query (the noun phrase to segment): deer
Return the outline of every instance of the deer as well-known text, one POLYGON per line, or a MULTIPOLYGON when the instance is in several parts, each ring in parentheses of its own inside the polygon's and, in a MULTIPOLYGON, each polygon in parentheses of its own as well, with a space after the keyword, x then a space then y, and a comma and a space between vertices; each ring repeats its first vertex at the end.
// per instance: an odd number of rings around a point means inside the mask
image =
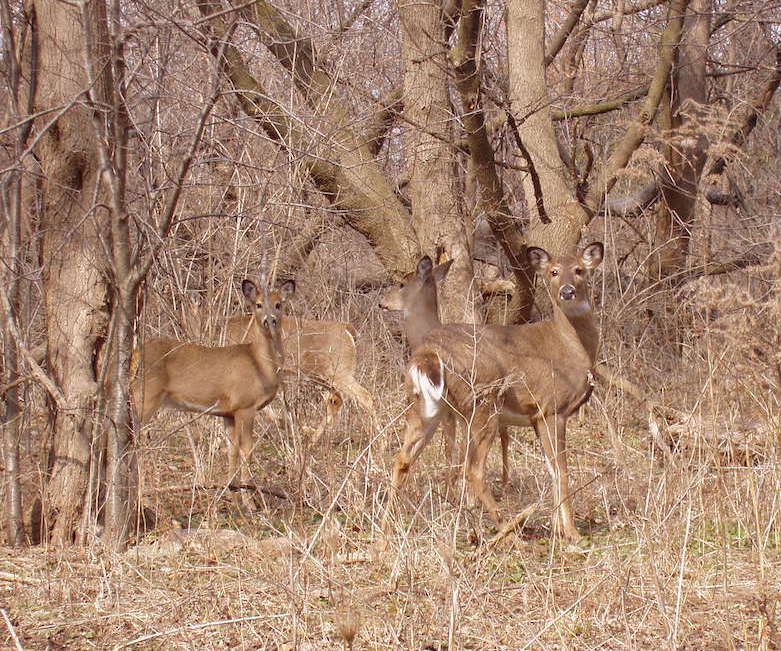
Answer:
MULTIPOLYGON (((402 328, 409 347, 412 351, 421 344, 429 332, 441 326, 438 309, 438 294, 437 285, 445 279, 452 263, 452 259, 435 266, 429 256, 425 255, 419 260, 415 271, 405 275, 399 283, 391 286, 381 296, 379 307, 383 310, 401 311, 402 315, 402 328)), ((449 467, 447 478, 448 484, 452 487, 455 477, 456 464, 454 459, 456 427, 456 414, 452 412, 443 414, 441 421, 449 467)), ((499 431, 502 455, 502 485, 506 486, 509 480, 509 435, 506 424, 501 424, 499 431)), ((521 424, 530 425, 528 420, 521 424)))
POLYGON ((433 436, 439 423, 450 410, 467 422, 469 440, 465 463, 465 475, 471 491, 487 511, 501 533, 505 528, 497 503, 484 481, 486 457, 503 419, 531 423, 541 443, 553 485, 553 531, 574 543, 581 537, 574 521, 569 486, 566 444, 566 424, 568 419, 591 395, 593 370, 599 344, 599 335, 590 298, 590 275, 603 259, 604 245, 594 241, 578 253, 555 258, 540 247, 527 247, 526 255, 530 268, 547 279, 553 303, 553 319, 529 324, 509 326, 456 324, 442 326, 431 331, 414 351, 407 367, 405 386, 412 407, 407 410, 404 442, 394 460, 389 497, 381 529, 387 536, 390 511, 415 461, 433 436))
POLYGON ((253 282, 245 279, 241 286, 243 297, 254 309, 253 320, 259 334, 251 342, 217 347, 211 347, 165 338, 150 339, 132 355, 141 366, 131 385, 131 392, 137 418, 141 424, 148 422, 161 407, 223 417, 228 432, 229 450, 229 475, 231 483, 238 477, 241 500, 236 500, 237 506, 249 512, 254 505, 246 493, 248 465, 253 446, 253 422, 256 411, 266 406, 275 396, 279 385, 278 372, 282 356, 282 344, 279 333, 280 304, 260 301, 261 292, 253 282))
MULTIPOLYGON (((369 414, 373 414, 373 399, 369 391, 359 384, 355 377, 357 368, 356 331, 350 323, 324 320, 313 320, 283 315, 279 321, 280 334, 284 353, 282 372, 286 377, 295 377, 302 374, 331 389, 324 397, 326 416, 320 423, 312 435, 311 444, 316 445, 323 433, 335 420, 343 404, 343 395, 352 398, 369 414)), ((240 315, 230 318, 227 327, 227 341, 234 344, 251 341, 258 337, 258 324, 252 316, 240 315)), ((282 284, 279 289, 269 293, 268 298, 272 309, 279 310, 295 289, 295 281, 289 280, 282 284)), ((255 309, 263 309, 262 301, 257 303, 255 309)))

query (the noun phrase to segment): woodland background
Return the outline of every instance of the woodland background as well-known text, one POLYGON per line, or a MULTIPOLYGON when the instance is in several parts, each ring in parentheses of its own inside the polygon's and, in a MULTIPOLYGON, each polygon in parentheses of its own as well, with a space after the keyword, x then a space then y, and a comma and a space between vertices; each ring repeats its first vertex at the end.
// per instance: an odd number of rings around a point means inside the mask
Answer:
POLYGON ((3 512, 0 590, 4 643, 29 648, 145 647, 414 648, 778 648, 781 593, 780 447, 781 345, 780 157, 781 7, 771 0, 516 0, 224 2, 1 0, 3 107, 0 127, 3 512), (545 317, 548 299, 534 287, 522 255, 527 242, 558 254, 595 238, 606 242, 607 257, 594 288, 602 342, 595 394, 569 435, 576 518, 589 539, 580 552, 564 549, 548 530, 549 483, 537 442, 527 430, 513 431, 511 481, 500 502, 508 515, 540 498, 540 516, 499 550, 476 545, 488 523, 443 489, 444 459, 434 445, 408 486, 412 496, 389 557, 370 556, 401 427, 404 347, 393 317, 376 309, 380 290, 412 269, 423 252, 455 260, 439 306, 444 321, 522 322, 545 317), (350 403, 315 451, 308 448, 307 432, 320 417, 320 389, 305 381, 286 384, 281 427, 257 418, 253 463, 266 503, 251 520, 232 513, 224 491, 203 488, 223 479, 225 457, 219 420, 164 412, 139 432, 130 419, 127 390, 137 338, 164 335, 218 346, 227 318, 241 310, 239 282, 262 274, 298 282, 294 314, 351 322, 357 328, 361 378, 378 405, 371 419, 350 403))

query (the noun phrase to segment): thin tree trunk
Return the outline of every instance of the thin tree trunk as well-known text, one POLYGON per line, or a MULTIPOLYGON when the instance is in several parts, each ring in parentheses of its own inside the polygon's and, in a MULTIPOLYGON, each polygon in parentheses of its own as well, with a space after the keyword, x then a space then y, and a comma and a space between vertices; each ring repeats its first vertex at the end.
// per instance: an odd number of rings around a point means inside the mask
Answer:
MULTIPOLYGON (((8 545, 19 546, 24 543, 23 509, 20 476, 20 443, 22 414, 19 404, 23 381, 16 340, 12 335, 12 320, 16 318, 21 301, 20 280, 22 271, 21 258, 22 176, 24 161, 20 159, 29 138, 30 128, 29 124, 15 130, 13 145, 14 161, 17 168, 7 172, 0 188, 0 204, 4 218, 0 230, 4 264, 0 277, 4 282, 0 283, 0 291, 6 292, 0 313, 3 341, 3 372, 0 382, 4 384, 3 453, 5 484, 5 526, 8 545)), ((6 0, 1 0, 0 9, 3 26, 2 41, 5 76, 9 83, 7 91, 8 109, 7 115, 11 123, 18 124, 22 116, 30 113, 29 92, 27 105, 23 110, 24 94, 22 86, 21 63, 17 57, 19 52, 10 6, 6 0)))
MULTIPOLYGON (((662 200, 657 209, 653 253, 650 262, 650 275, 652 282, 672 278, 685 270, 693 226, 696 220, 695 208, 699 184, 706 157, 707 142, 704 133, 697 136, 691 135, 682 146, 667 147, 666 175, 662 180, 662 200)), ((689 11, 684 22, 684 32, 678 50, 671 120, 671 127, 674 132, 701 117, 707 100, 707 85, 706 78, 707 50, 710 38, 710 0, 692 0, 689 11)), ((691 131, 702 131, 698 126, 691 131)))

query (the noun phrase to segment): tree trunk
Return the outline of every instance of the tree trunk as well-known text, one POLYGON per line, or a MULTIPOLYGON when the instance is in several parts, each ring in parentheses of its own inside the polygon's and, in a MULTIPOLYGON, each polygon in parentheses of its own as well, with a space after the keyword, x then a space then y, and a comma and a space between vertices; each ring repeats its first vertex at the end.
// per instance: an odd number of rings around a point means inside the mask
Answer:
POLYGON ((480 320, 478 293, 474 291, 471 247, 458 201, 457 179, 454 167, 452 120, 448 88, 448 66, 445 47, 445 26, 440 3, 432 1, 414 2, 400 0, 398 4, 401 28, 404 71, 404 114, 406 125, 404 139, 413 224, 422 252, 433 256, 435 251, 442 250, 453 263, 450 273, 440 290, 439 304, 443 322, 473 322, 480 320))
POLYGON ((674 75, 671 125, 672 133, 680 132, 694 122, 692 131, 679 146, 668 147, 666 171, 662 186, 662 201, 657 208, 653 250, 654 254, 650 260, 650 280, 655 281, 675 278, 686 266, 692 229, 695 222, 695 209, 699 183, 706 157, 707 143, 702 124, 697 125, 707 100, 706 66, 708 45, 710 37, 710 0, 692 0, 684 25, 684 33, 678 49, 677 63, 674 75))
POLYGON ((22 545, 24 541, 23 516, 20 478, 19 474, 21 421, 22 413, 19 406, 21 376, 19 370, 19 359, 17 353, 17 344, 12 335, 10 322, 18 308, 20 296, 19 287, 19 227, 21 178, 16 173, 7 179, 10 183, 3 183, 2 199, 4 212, 8 220, 3 249, 10 268, 2 275, 7 279, 5 283, 10 313, 3 309, 0 318, 2 324, 3 344, 3 373, 0 377, 0 382, 7 387, 4 391, 3 438, 3 455, 5 482, 5 523, 7 544, 14 546, 22 545))
POLYGON ((530 174, 525 177, 523 185, 530 219, 526 237, 527 243, 543 247, 555 256, 570 252, 580 239, 581 229, 589 222, 589 216, 577 200, 568 178, 566 167, 560 157, 551 115, 550 102, 545 72, 545 4, 543 0, 507 0, 508 63, 511 111, 522 142, 529 154, 529 163, 534 169, 539 179, 547 221, 537 208, 536 194, 530 174))
MULTIPOLYGON (((90 451, 93 441, 94 406, 97 387, 93 364, 97 338, 104 332, 106 322, 104 308, 106 289, 99 262, 100 256, 93 200, 100 200, 98 184, 99 166, 95 143, 86 135, 91 132, 90 117, 85 109, 74 106, 62 115, 41 138, 39 152, 43 174, 43 236, 41 252, 47 331, 49 369, 64 396, 65 408, 52 408, 52 428, 51 473, 43 500, 44 522, 54 544, 70 544, 73 540, 86 497, 90 451)), ((39 53, 39 92, 36 103, 39 111, 75 103, 86 89, 82 16, 75 6, 55 0, 35 0, 36 25, 39 53)), ((88 6, 89 16, 99 24, 97 12, 105 6, 92 1, 88 6)))

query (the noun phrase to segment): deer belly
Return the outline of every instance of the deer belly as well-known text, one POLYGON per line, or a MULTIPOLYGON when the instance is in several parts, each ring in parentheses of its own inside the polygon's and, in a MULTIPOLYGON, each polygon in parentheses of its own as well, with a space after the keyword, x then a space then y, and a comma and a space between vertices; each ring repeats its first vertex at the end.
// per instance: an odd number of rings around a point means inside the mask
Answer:
POLYGON ((523 413, 504 407, 500 414, 500 423, 504 426, 508 426, 531 427, 532 423, 528 414, 523 413))

